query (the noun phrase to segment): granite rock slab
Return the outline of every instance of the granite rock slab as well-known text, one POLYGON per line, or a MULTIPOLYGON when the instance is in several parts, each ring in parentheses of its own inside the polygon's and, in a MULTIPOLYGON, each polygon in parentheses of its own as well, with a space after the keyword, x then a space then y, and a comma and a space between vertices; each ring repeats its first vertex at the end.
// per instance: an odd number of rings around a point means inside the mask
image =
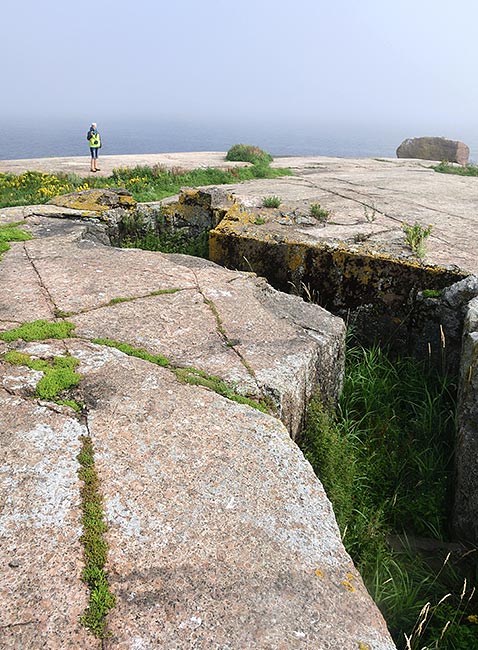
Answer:
POLYGON ((26 224, 35 236, 33 240, 16 244, 5 254, 2 264, 4 295, 9 297, 0 316, 0 324, 5 330, 14 322, 63 317, 76 324, 76 335, 89 339, 109 339, 141 348, 154 355, 162 355, 177 367, 192 367, 230 382, 239 393, 257 398, 268 397, 294 437, 300 428, 306 403, 312 392, 320 387, 326 398, 337 399, 343 372, 343 348, 345 328, 342 320, 315 306, 306 307, 301 299, 276 292, 252 273, 230 271, 205 260, 196 259, 194 265, 184 256, 105 246, 89 233, 88 224, 61 219, 65 232, 57 225, 50 233, 43 227, 53 219, 36 214, 31 224, 26 218, 26 224), (306 310, 308 318, 297 321, 295 314, 306 310))
POLYGON ((279 420, 249 407, 232 403, 207 389, 179 384, 171 371, 108 349, 74 340, 68 342, 69 352, 81 360, 79 368, 84 374, 81 391, 88 406, 88 427, 93 440, 107 516, 109 551, 108 569, 111 586, 119 602, 109 615, 106 648, 261 648, 265 649, 313 647, 355 650, 361 642, 376 650, 394 649, 378 610, 371 602, 359 576, 342 545, 332 509, 319 481, 279 420))
POLYGON ((75 417, 60 414, 16 393, 34 386, 40 378, 25 375, 23 384, 18 371, 7 364, 0 363, 0 564, 2 568, 0 587, 0 648, 20 650, 45 648, 62 650, 66 648, 100 649, 100 643, 80 625, 79 619, 87 604, 87 590, 81 581, 82 551, 79 540, 81 532, 79 502, 79 487, 77 455, 81 447, 80 438, 85 430, 75 417))

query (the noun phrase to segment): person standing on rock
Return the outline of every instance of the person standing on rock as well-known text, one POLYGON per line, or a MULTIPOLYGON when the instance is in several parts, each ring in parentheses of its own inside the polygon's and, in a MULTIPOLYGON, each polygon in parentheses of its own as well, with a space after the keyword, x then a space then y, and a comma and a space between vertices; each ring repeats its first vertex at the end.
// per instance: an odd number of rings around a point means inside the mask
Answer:
POLYGON ((97 129, 97 123, 92 123, 89 130, 87 135, 87 139, 90 145, 91 159, 91 165, 90 172, 96 172, 100 170, 97 166, 98 152, 102 145, 101 142, 101 138, 99 133, 97 129))

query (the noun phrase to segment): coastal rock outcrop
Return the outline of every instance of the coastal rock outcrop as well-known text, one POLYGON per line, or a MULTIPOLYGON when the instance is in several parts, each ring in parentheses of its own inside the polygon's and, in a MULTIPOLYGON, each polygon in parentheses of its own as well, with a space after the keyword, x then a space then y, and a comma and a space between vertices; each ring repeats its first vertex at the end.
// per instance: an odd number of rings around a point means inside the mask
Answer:
POLYGON ((443 137, 420 137, 416 138, 410 138, 403 141, 396 150, 396 154, 398 158, 404 158, 421 159, 435 161, 443 161, 454 162, 463 165, 467 164, 469 157, 469 148, 465 143, 448 139, 443 137))
MULTIPOLYGON (((58 340, 7 334, 0 343, 0 381, 2 456, 1 492, 7 507, 0 543, 1 562, 9 573, 1 589, 0 646, 62 649, 66 641, 82 648, 151 647, 261 649, 309 647, 384 650, 395 648, 382 618, 343 547, 332 509, 321 485, 289 434, 297 432, 305 402, 316 387, 334 400, 342 381, 344 323, 324 310, 273 290, 254 274, 224 269, 197 258, 104 246, 98 234, 69 207, 68 220, 58 220, 58 207, 52 206, 23 220, 34 239, 13 244, 2 260, 1 332, 41 319, 49 323, 71 323, 71 332, 58 340), (82 567, 80 495, 77 455, 83 439, 91 440, 103 503, 109 550, 106 571, 117 604, 107 616, 108 637, 100 642, 82 628, 78 618, 88 601, 87 591, 81 580, 82 567), (73 358, 82 380, 55 400, 38 397, 45 368, 62 367, 73 358), (70 404, 81 405, 78 416, 70 404)), ((3 211, 5 219, 18 222, 18 208, 3 211)))

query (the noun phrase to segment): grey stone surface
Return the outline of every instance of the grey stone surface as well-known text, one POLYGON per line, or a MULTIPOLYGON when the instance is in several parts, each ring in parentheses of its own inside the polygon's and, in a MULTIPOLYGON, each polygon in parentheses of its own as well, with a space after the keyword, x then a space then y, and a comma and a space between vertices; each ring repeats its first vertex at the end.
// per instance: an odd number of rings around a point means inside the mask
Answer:
MULTIPOLYGON (((410 255, 401 226, 404 221, 423 225, 432 224, 433 229, 427 244, 426 263, 444 265, 455 265, 467 273, 478 273, 478 261, 474 233, 478 231, 478 203, 475 178, 438 174, 424 161, 401 159, 349 159, 315 156, 275 158, 272 167, 290 167, 296 176, 273 179, 259 179, 245 183, 224 186, 224 190, 232 194, 247 207, 262 207, 263 196, 279 195, 283 202, 280 209, 286 217, 282 232, 277 226, 277 236, 290 236, 293 230, 299 241, 314 242, 337 240, 352 248, 362 248, 353 240, 358 236, 365 237, 365 244, 379 252, 383 249, 399 254, 410 255), (331 220, 325 225, 309 219, 310 203, 318 203, 331 212, 331 220), (373 217, 373 221, 367 221, 365 210, 373 217)), ((138 164, 165 164, 170 168, 175 166, 194 167, 218 166, 224 160, 225 152, 191 152, 174 154, 152 154, 144 156, 103 156, 101 173, 110 174, 113 168, 138 164), (110 169, 106 165, 106 158, 111 162, 110 169)), ((78 171, 77 164, 89 167, 89 157, 83 158, 48 159, 13 161, 0 161, 0 171, 13 171, 17 173, 36 168, 48 171, 78 171)), ((53 206, 0 209, 0 222, 15 209, 15 216, 48 209, 56 209, 59 214, 68 210, 53 206)), ((264 210, 267 220, 266 229, 272 229, 273 214, 264 210)))
POLYGON ((76 458, 81 446, 79 438, 85 431, 76 418, 58 413, 20 395, 26 389, 30 393, 42 374, 24 370, 23 379, 18 368, 0 362, 0 496, 1 510, 0 533, 0 648, 26 650, 41 648, 60 650, 69 647, 100 650, 100 642, 92 637, 78 622, 87 604, 87 591, 80 579, 82 568, 82 553, 80 542, 79 484, 76 458))
POLYGON ((471 275, 443 290, 440 295, 430 297, 423 293, 418 294, 413 316, 413 322, 410 329, 412 333, 413 343, 412 351, 421 358, 433 358, 439 367, 453 375, 458 375, 460 369, 462 349, 463 326, 468 309, 469 302, 478 295, 478 276, 471 275))
POLYGON ((474 298, 469 304, 464 326, 459 391, 458 420, 458 431, 455 452, 455 498, 453 518, 454 529, 459 537, 476 545, 478 541, 478 523, 476 514, 478 510, 478 366, 478 298, 474 298))
POLYGON ((458 163, 462 165, 466 165, 469 157, 469 147, 462 142, 452 140, 442 137, 420 137, 405 139, 397 149, 396 154, 398 158, 404 158, 421 159, 435 161, 445 161, 458 163))

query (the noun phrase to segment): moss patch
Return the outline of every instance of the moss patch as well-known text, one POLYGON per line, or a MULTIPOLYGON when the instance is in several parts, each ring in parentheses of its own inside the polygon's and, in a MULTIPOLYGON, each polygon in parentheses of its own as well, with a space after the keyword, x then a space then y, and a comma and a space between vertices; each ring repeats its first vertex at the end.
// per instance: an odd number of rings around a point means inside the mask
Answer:
POLYGON ((233 387, 218 377, 192 367, 182 368, 174 367, 168 359, 162 355, 155 355, 151 354, 142 348, 136 348, 127 343, 123 343, 108 339, 94 339, 92 342, 99 345, 104 345, 115 348, 128 355, 142 359, 163 367, 166 367, 173 371, 178 379, 183 383, 188 383, 194 385, 201 385, 231 400, 239 403, 248 405, 263 412, 270 413, 269 405, 265 399, 261 399, 257 401, 251 398, 238 394, 233 387))
POLYGON ((176 288, 172 288, 170 289, 163 289, 154 291, 140 296, 126 297, 117 297, 110 300, 107 304, 109 306, 126 302, 134 301, 138 299, 157 296, 167 294, 174 294, 182 289, 176 288))
POLYGON ((44 320, 37 320, 29 323, 25 323, 18 327, 0 333, 0 340, 11 342, 18 339, 26 341, 36 341, 48 339, 62 339, 70 337, 75 327, 73 323, 65 321, 59 322, 52 322, 44 320))
POLYGON ((107 635, 105 618, 109 610, 113 608, 116 602, 116 598, 109 588, 105 566, 107 558, 107 545, 103 536, 107 529, 104 519, 102 498, 99 489, 99 480, 95 465, 93 445, 90 436, 81 436, 82 447, 78 457, 80 467, 78 474, 82 484, 80 491, 81 498, 82 520, 83 533, 80 539, 83 546, 83 550, 85 566, 81 577, 90 590, 89 603, 80 621, 86 627, 97 637, 103 638, 107 635))
POLYGON ((170 361, 162 355, 152 355, 142 348, 137 348, 126 343, 123 343, 108 339, 99 338, 91 341, 96 344, 115 348, 128 355, 142 359, 163 367, 170 367, 170 361))
POLYGON ((2 254, 7 251, 10 247, 9 242, 16 241, 24 241, 32 239, 32 235, 25 231, 18 228, 18 226, 23 222, 16 222, 11 224, 1 225, 0 228, 0 260, 2 254))
POLYGON ((174 368, 173 370, 179 380, 183 383, 187 383, 193 385, 199 385, 210 389, 226 398, 241 404, 245 404, 265 413, 269 413, 269 407, 265 400, 261 399, 257 401, 251 398, 239 394, 228 384, 220 378, 195 368, 188 367, 186 368, 174 368))
MULTIPOLYGON (((23 365, 37 371, 41 371, 45 374, 38 383, 34 394, 41 399, 52 400, 64 391, 77 385, 81 379, 81 375, 74 370, 80 362, 75 357, 69 356, 55 357, 51 362, 41 359, 33 359, 27 354, 15 351, 11 351, 6 353, 4 357, 5 361, 14 365, 23 365)), ((60 403, 65 403, 65 401, 61 401, 60 403)))

